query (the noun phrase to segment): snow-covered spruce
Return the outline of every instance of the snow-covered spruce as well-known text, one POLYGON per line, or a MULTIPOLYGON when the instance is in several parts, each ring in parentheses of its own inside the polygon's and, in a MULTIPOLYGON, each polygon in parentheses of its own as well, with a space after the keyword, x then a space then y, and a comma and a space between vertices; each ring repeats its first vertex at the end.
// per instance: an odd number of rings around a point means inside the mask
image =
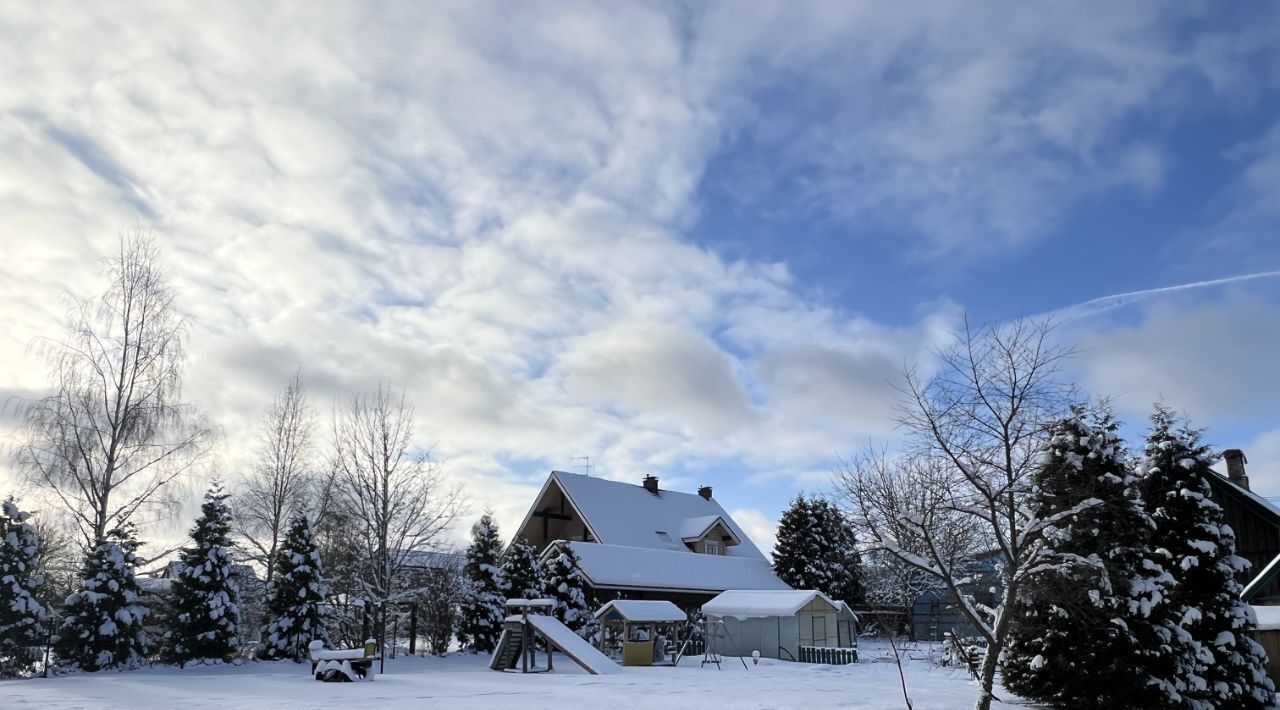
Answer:
POLYGON ((522 535, 512 543, 503 560, 502 568, 503 590, 507 599, 535 599, 541 596, 544 585, 541 568, 532 547, 522 535))
POLYGON ((0 677, 13 677, 27 673, 38 659, 32 648, 42 642, 42 628, 47 619, 47 611, 36 598, 36 591, 44 584, 38 557, 39 543, 35 528, 30 522, 31 513, 20 510, 12 497, 0 504, 0 677))
POLYGON ((543 596, 556 601, 553 611, 555 618, 584 638, 591 639, 598 628, 587 599, 588 588, 585 577, 580 567, 580 560, 570 545, 558 541, 545 560, 543 572, 545 580, 543 596))
POLYGON ((795 589, 814 589, 853 605, 863 601, 859 559, 854 532, 848 520, 835 505, 821 497, 806 498, 802 493, 796 497, 780 518, 773 558, 773 568, 778 577, 795 589))
POLYGON ((467 550, 464 571, 464 591, 457 637, 461 645, 479 652, 491 652, 494 648, 501 630, 504 617, 504 587, 500 567, 503 544, 491 514, 486 513, 472 527, 472 541, 467 550))
POLYGON ((138 545, 132 526, 128 524, 110 531, 88 554, 82 574, 83 590, 70 595, 65 602, 64 616, 55 645, 56 656, 65 664, 87 671, 138 668, 145 660, 149 645, 143 622, 150 610, 138 603, 139 590, 135 577, 135 570, 139 562, 136 553, 138 545))
POLYGON ((257 649, 258 658, 273 660, 280 659, 305 660, 309 652, 308 646, 312 640, 329 641, 320 606, 331 591, 323 575, 320 555, 315 542, 313 529, 305 514, 299 514, 293 518, 282 545, 274 557, 274 577, 270 587, 267 608, 267 619, 262 632, 262 640, 257 649))
POLYGON ((1136 475, 1126 464, 1127 457, 1116 433, 1119 425, 1105 409, 1089 413, 1077 408, 1073 416, 1059 423, 1053 431, 1045 464, 1033 477, 1033 487, 1025 503, 1036 519, 1043 520, 1042 541, 1017 604, 1003 667, 1003 685, 1020 695, 1066 707, 1167 707, 1177 700, 1166 691, 1171 679, 1158 677, 1161 644, 1156 627, 1158 607, 1173 581, 1149 546, 1156 525, 1143 507, 1136 475), (1099 501, 1095 506, 1080 506, 1089 499, 1099 501))
POLYGON ((1211 490, 1208 479, 1213 456, 1201 440, 1201 433, 1178 421, 1170 411, 1159 406, 1153 415, 1142 464, 1145 471, 1143 486, 1147 508, 1157 525, 1152 547, 1169 552, 1171 573, 1176 581, 1167 601, 1164 615, 1169 671, 1175 678, 1173 690, 1184 696, 1182 706, 1196 708, 1274 708, 1277 704, 1273 683, 1265 673, 1266 652, 1246 634, 1254 624, 1252 611, 1240 599, 1241 585, 1237 577, 1249 564, 1235 554, 1235 534, 1225 522, 1221 508, 1210 499, 1211 490))
POLYGON ((830 499, 818 498, 813 501, 818 514, 820 534, 827 542, 829 552, 828 569, 829 586, 821 589, 831 598, 855 606, 863 603, 865 595, 862 574, 860 553, 857 548, 857 537, 851 520, 830 499))
POLYGON ((171 609, 166 622, 164 657, 166 661, 183 665, 195 661, 205 662, 228 661, 235 657, 241 645, 239 622, 238 588, 232 577, 232 562, 230 537, 231 513, 225 502, 229 495, 223 492, 219 483, 215 482, 205 496, 202 512, 190 534, 193 545, 182 550, 180 566, 172 585, 171 609))

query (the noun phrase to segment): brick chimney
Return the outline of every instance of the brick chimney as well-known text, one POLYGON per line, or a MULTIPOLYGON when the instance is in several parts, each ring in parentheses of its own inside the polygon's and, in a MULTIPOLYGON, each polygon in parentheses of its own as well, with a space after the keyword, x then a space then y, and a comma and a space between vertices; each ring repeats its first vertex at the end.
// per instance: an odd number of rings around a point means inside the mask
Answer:
POLYGON ((1239 449, 1230 449, 1223 452, 1222 456, 1227 465, 1228 479, 1239 486, 1247 490, 1249 489, 1249 480, 1246 474, 1245 465, 1247 461, 1243 451, 1239 449))
POLYGON ((712 487, 709 485, 702 485, 698 490, 698 495, 709 501, 712 497, 712 487))
POLYGON ((658 487, 659 479, 652 475, 646 475, 642 481, 642 485, 646 490, 655 495, 659 495, 659 489, 658 487))

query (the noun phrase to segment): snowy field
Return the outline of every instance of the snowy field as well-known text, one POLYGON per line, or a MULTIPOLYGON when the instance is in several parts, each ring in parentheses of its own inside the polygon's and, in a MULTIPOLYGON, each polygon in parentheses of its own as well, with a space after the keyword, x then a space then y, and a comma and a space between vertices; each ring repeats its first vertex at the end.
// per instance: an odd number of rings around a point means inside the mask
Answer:
MULTIPOLYGON (((534 710, 544 708, 578 709, 713 708, 903 708, 897 668, 891 663, 861 663, 845 667, 765 661, 746 670, 737 659, 725 659, 721 669, 699 667, 698 658, 684 660, 680 667, 626 668, 622 674, 589 676, 566 658, 556 655, 556 673, 533 675, 494 672, 487 669, 487 656, 458 655, 447 658, 401 658, 388 661, 387 672, 371 683, 319 683, 311 679, 305 666, 288 662, 250 663, 240 667, 160 668, 124 673, 114 672, 0 682, 0 707, 54 710, 113 708, 148 710, 267 710, 271 708, 332 708, 429 707, 534 710)), ((971 707, 977 690, 962 671, 935 667, 921 660, 906 664, 908 689, 919 710, 971 707)), ((997 703, 996 708, 1016 707, 997 703)))

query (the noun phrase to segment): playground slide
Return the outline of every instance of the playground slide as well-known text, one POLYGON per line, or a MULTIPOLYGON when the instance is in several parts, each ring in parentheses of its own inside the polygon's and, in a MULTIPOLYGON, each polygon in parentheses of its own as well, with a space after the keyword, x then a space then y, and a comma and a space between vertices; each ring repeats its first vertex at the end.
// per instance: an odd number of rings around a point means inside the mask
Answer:
POLYGON ((619 665, 610 659, 585 640, 554 618, 542 615, 529 615, 528 620, 530 625, 547 638, 551 645, 575 662, 589 673, 595 675, 617 673, 621 672, 619 665))

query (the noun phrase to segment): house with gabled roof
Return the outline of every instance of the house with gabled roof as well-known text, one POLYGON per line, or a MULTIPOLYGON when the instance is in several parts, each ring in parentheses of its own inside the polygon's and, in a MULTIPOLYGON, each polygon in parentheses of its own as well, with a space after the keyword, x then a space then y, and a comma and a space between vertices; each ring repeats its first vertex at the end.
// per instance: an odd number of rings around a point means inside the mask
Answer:
POLYGON ((599 604, 617 598, 670 600, 687 609, 698 606, 727 589, 790 590, 772 571, 769 561, 713 496, 711 486, 704 486, 695 494, 661 489, 657 477, 647 475, 639 486, 580 474, 553 470, 518 529, 517 536, 523 536, 544 558, 554 553, 557 545, 569 545, 581 560, 581 568, 599 604))

